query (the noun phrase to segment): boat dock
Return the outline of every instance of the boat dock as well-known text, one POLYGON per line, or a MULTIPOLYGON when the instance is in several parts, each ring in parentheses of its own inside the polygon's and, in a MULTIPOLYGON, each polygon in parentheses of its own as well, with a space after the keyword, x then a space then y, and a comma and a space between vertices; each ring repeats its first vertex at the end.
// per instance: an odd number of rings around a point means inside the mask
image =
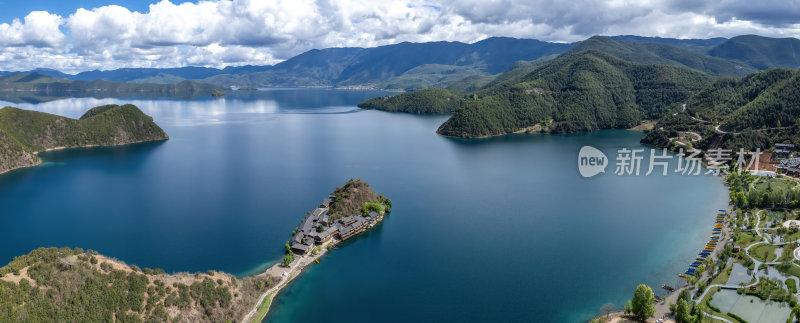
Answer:
MULTIPOLYGON (((679 274, 678 276, 687 279, 694 276, 696 270, 711 254, 719 243, 724 225, 727 212, 721 209, 715 218, 715 224, 712 230, 712 234, 709 240, 705 246, 683 274, 679 274)), ((668 285, 664 285, 663 288, 667 289, 668 285)))

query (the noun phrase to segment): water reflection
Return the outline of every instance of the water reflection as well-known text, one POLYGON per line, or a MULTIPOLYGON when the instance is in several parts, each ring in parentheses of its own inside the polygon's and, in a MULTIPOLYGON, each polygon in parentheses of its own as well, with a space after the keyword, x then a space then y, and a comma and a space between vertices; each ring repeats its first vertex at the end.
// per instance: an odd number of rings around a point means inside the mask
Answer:
MULTIPOLYGON (((69 98, 41 103, 13 103, 0 100, 0 106, 14 106, 19 108, 55 114, 77 119, 92 107, 109 104, 135 104, 145 113, 153 117, 157 123, 166 126, 186 126, 210 124, 259 122, 273 114, 333 114, 358 112, 347 95, 342 95, 342 102, 324 102, 329 97, 317 89, 313 90, 279 91, 275 90, 247 91, 233 91, 226 98, 186 100, 174 99, 118 98, 69 98)), ((384 93, 379 91, 366 91, 356 94, 362 97, 376 96, 384 93)))

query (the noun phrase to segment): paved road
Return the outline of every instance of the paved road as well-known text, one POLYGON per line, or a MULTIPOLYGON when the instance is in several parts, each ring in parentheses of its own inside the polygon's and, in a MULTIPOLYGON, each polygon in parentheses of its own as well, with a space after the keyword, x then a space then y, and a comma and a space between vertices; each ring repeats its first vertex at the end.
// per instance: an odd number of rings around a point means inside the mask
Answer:
MULTIPOLYGON (((682 111, 680 112, 684 112, 693 120, 705 124, 710 124, 712 122, 696 118, 687 112, 686 111, 686 106, 685 102, 682 106, 682 111)), ((720 129, 721 125, 714 126, 716 132, 723 134, 738 134, 742 132, 730 132, 720 129)), ((752 130, 759 131, 775 130, 786 129, 790 129, 793 127, 769 127, 771 128, 754 129, 752 130)), ((672 115, 676 115, 679 113, 677 112, 672 115)))

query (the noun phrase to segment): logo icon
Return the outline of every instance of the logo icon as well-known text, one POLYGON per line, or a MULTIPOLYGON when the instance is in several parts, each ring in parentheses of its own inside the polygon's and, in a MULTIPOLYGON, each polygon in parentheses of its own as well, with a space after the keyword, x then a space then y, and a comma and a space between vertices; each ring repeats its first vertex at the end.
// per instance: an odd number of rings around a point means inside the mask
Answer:
POLYGON ((584 146, 579 150, 578 161, 578 168, 581 175, 582 176, 587 178, 592 177, 600 173, 604 173, 608 163, 608 158, 602 151, 590 146, 584 146))

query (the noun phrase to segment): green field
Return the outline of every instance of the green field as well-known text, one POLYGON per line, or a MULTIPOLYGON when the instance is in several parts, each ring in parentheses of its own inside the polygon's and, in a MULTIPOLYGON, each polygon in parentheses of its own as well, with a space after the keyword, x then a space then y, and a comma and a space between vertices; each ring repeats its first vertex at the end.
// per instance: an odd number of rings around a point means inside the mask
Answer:
POLYGON ((767 262, 774 261, 777 257, 774 251, 780 247, 765 244, 761 244, 751 248, 749 254, 755 259, 763 262, 767 262))
POLYGON ((771 187, 774 191, 779 189, 783 190, 787 190, 797 185, 796 183, 792 181, 787 179, 762 177, 758 182, 754 183, 754 188, 761 190, 765 190, 771 187))

